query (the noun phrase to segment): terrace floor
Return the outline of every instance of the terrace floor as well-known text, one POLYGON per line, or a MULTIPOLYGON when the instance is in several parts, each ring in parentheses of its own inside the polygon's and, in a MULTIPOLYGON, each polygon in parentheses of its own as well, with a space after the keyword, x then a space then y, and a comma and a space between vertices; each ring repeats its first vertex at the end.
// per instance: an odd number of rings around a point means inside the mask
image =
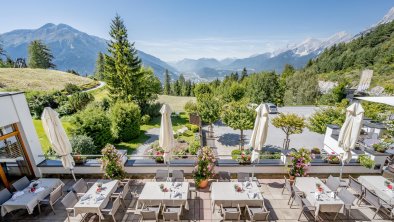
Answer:
MULTIPOLYGON (((266 207, 271 211, 269 221, 297 221, 300 211, 299 206, 293 206, 291 210, 287 203, 289 196, 285 193, 283 196, 281 193, 284 181, 283 179, 260 179, 261 187, 265 200, 266 207)), ((209 189, 197 191, 197 195, 192 193, 189 202, 190 211, 184 210, 183 221, 220 221, 221 217, 217 211, 212 214, 210 195, 209 189)), ((23 221, 62 222, 67 220, 65 209, 59 201, 55 206, 56 215, 51 211, 50 207, 43 206, 41 215, 36 208, 32 215, 29 215, 26 210, 13 211, 13 215, 7 214, 1 221, 23 221)), ((339 214, 336 221, 392 221, 382 213, 379 213, 375 220, 371 220, 375 210, 365 203, 363 203, 359 206, 354 206, 351 212, 352 219, 348 220, 345 215, 339 214)), ((129 207, 124 211, 121 207, 116 215, 116 220, 120 222, 127 221, 140 221, 141 217, 135 207, 138 198, 128 194, 126 203, 129 207)), ((132 190, 140 193, 143 188, 145 180, 134 180, 132 190)), ((335 214, 321 214, 324 221, 332 221, 335 214)), ((97 215, 90 215, 84 220, 89 222, 98 221, 97 215)), ((71 180, 66 179, 62 181, 66 184, 65 191, 75 182, 71 180)), ((71 221, 80 221, 81 215, 75 218, 71 218, 71 221)), ((307 221, 306 217, 302 216, 300 221, 307 221)), ((112 221, 111 216, 102 221, 112 221)), ((243 221, 246 220, 242 217, 243 221)))

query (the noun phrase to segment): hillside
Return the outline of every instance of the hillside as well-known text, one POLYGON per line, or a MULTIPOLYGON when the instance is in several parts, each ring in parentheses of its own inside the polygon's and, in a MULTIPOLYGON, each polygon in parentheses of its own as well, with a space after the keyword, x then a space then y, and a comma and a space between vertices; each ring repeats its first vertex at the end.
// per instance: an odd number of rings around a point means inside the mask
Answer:
POLYGON ((386 88, 390 88, 394 86, 394 22, 390 22, 378 26, 359 37, 347 43, 342 43, 333 46, 327 49, 307 67, 304 71, 308 71, 319 74, 318 78, 322 80, 337 81, 344 80, 351 83, 354 86, 358 84, 360 74, 362 69, 372 69, 374 73, 372 80, 372 87, 378 85, 386 88))
POLYGON ((98 82, 94 80, 87 78, 64 72, 55 70, 34 69, 26 68, 22 69, 10 68, 0 68, 0 91, 12 90, 25 91, 37 91, 62 90, 67 83, 72 83, 79 86, 83 88, 91 88, 98 84, 98 82))

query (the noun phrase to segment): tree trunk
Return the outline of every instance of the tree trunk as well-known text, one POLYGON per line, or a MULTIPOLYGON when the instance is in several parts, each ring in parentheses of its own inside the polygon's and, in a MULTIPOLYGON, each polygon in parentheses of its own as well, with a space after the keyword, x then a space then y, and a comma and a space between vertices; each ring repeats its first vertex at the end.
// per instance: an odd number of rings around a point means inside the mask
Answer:
POLYGON ((286 134, 286 138, 284 144, 284 149, 287 150, 289 149, 289 141, 290 143, 289 138, 289 134, 286 134))

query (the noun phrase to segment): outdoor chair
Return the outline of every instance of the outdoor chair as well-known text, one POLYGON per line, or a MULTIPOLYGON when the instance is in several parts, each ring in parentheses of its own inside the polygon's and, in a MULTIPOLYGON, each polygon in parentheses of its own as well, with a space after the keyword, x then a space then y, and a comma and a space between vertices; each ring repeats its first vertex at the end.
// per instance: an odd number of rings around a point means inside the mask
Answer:
POLYGON ((284 178, 285 182, 281 193, 283 196, 284 191, 287 190, 290 195, 292 192, 292 187, 290 183, 290 180, 285 177, 287 176, 284 176, 284 178))
POLYGON ((93 182, 87 182, 82 178, 81 178, 71 187, 71 191, 75 193, 77 196, 78 197, 82 196, 86 193, 89 188, 89 185, 87 184, 93 184, 93 182))
POLYGON ((183 182, 185 181, 184 172, 183 170, 173 170, 172 173, 172 182, 183 182))
POLYGON ((74 207, 78 201, 78 199, 77 195, 73 192, 69 192, 61 201, 61 202, 64 206, 66 209, 68 221, 70 221, 70 214, 74 215, 74 207))
POLYGON ((101 208, 101 213, 104 215, 108 215, 112 216, 113 221, 116 222, 115 215, 118 209, 119 209, 120 203, 120 198, 119 196, 114 200, 110 200, 106 206, 102 209, 101 208))
POLYGON ((229 182, 231 181, 231 177, 230 172, 226 171, 219 171, 218 173, 219 179, 218 177, 218 182, 229 182))
POLYGON ((125 199, 127 195, 130 191, 130 188, 131 180, 126 181, 119 184, 118 188, 115 191, 112 195, 112 197, 118 197, 120 198, 120 202, 125 210, 126 208, 126 204, 125 199))
POLYGON ((60 200, 63 195, 63 185, 60 185, 55 189, 48 195, 43 199, 38 202, 38 209, 41 214, 41 205, 50 205, 54 214, 56 214, 53 206, 57 203, 56 202, 60 200))
POLYGON ((0 206, 12 198, 12 193, 6 188, 4 188, 4 189, 0 191, 0 206))
POLYGON ((314 221, 316 221, 315 214, 315 210, 316 210, 315 206, 314 206, 306 199, 301 196, 300 193, 295 192, 294 199, 295 202, 301 206, 301 210, 300 214, 298 218, 298 221, 300 221, 301 215, 304 214, 304 215, 308 220, 309 222, 309 218, 312 217, 314 221))
POLYGON ((264 201, 262 201, 262 205, 260 206, 250 206, 246 205, 245 210, 245 214, 249 215, 250 221, 264 221, 268 220, 269 215, 270 211, 268 211, 264 204, 264 201))
POLYGON ((182 214, 182 211, 183 205, 181 204, 177 206, 168 206, 164 205, 163 208, 162 213, 163 217, 163 221, 180 221, 180 218, 182 214))
POLYGON ((161 208, 161 203, 157 206, 147 206, 143 205, 141 211, 140 211, 142 218, 143 221, 148 220, 153 220, 157 221, 159 220, 159 216, 161 208))
POLYGON ((23 177, 12 184, 12 187, 17 191, 21 191, 23 190, 30 185, 30 182, 26 176, 23 177))
POLYGON ((357 198, 352 193, 345 189, 341 189, 339 193, 338 192, 338 196, 344 203, 344 207, 347 212, 346 211, 347 217, 347 218, 351 218, 350 217, 351 208, 354 202, 357 198))
POLYGON ((237 174, 237 178, 238 182, 244 182, 249 181, 250 176, 249 173, 245 172, 238 172, 237 174))
POLYGON ((392 219, 393 219, 393 212, 392 214, 393 207, 388 204, 382 200, 374 193, 368 189, 365 189, 365 194, 363 199, 367 202, 372 205, 372 207, 376 208, 376 209, 375 213, 372 219, 375 219, 375 217, 380 210, 381 210, 392 219))
POLYGON ((360 202, 363 197, 364 194, 363 187, 360 182, 359 182, 355 179, 353 177, 349 176, 349 183, 348 188, 350 188, 358 195, 358 199, 357 204, 359 205, 360 202))
POLYGON ((297 193, 300 197, 304 198, 304 193, 297 188, 297 187, 293 185, 292 188, 291 194, 289 198, 288 204, 290 204, 290 207, 291 209, 294 203, 294 201, 296 201, 296 205, 297 204, 301 206, 301 202, 298 200, 297 202, 296 199, 295 198, 297 193), (290 202, 291 200, 291 204, 290 202))
POLYGON ((331 175, 327 178, 325 185, 332 191, 336 192, 338 189, 340 185, 340 183, 339 178, 336 178, 331 175))
POLYGON ((240 219, 241 214, 241 210, 239 205, 238 203, 237 207, 232 207, 231 203, 229 204, 221 204, 220 209, 221 209, 221 213, 223 218, 223 221, 229 220, 231 221, 235 220, 239 221, 240 219))
POLYGON ((168 172, 169 174, 168 170, 158 170, 156 171, 156 175, 154 179, 154 180, 158 182, 167 182, 168 176, 168 172))

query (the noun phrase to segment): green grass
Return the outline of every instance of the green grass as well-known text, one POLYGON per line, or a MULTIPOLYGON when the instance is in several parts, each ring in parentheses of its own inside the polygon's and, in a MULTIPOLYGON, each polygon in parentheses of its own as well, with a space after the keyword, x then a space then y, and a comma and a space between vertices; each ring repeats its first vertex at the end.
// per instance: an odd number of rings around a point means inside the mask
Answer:
POLYGON ((108 97, 108 91, 105 85, 104 87, 98 88, 100 89, 93 90, 88 93, 91 93, 92 94, 95 100, 96 101, 100 101, 104 99, 106 97, 108 97))
POLYGON ((87 88, 84 86, 92 87, 97 85, 97 81, 84 77, 79 76, 65 72, 54 70, 39 69, 21 68, 0 68, 0 83, 2 83, 0 90, 7 90, 11 89, 21 91, 41 91, 62 90, 67 83, 72 83, 81 87, 82 88, 87 88))

